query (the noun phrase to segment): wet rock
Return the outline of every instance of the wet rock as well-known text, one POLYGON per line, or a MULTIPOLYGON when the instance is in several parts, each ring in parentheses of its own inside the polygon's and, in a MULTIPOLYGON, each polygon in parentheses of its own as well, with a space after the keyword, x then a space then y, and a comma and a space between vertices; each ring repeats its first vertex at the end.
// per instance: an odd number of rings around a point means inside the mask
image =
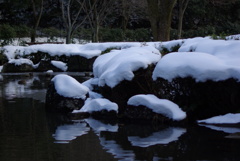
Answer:
POLYGON ((56 90, 53 82, 51 82, 48 88, 46 96, 46 108, 48 111, 61 112, 65 113, 72 112, 74 110, 79 110, 84 104, 84 100, 80 98, 74 98, 64 97, 58 94, 56 90))
POLYGON ((94 62, 97 57, 96 57, 89 59, 85 58, 81 56, 70 56, 68 62, 67 61, 68 71, 77 72, 79 72, 92 71, 93 65, 94 62))

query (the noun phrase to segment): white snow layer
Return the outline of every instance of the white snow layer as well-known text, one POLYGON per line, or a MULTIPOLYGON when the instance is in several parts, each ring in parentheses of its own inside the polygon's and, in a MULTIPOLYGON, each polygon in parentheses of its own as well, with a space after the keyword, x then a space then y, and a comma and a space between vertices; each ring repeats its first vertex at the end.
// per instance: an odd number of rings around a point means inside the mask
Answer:
POLYGON ((199 120, 198 123, 214 124, 235 124, 240 123, 240 113, 236 114, 228 113, 230 114, 226 114, 221 116, 217 116, 207 119, 203 120, 199 120))
POLYGON ((160 77, 170 81, 178 76, 182 78, 190 76, 196 79, 196 81, 202 81, 211 80, 216 81, 225 80, 229 78, 234 78, 240 81, 240 41, 235 40, 224 41, 226 40, 212 40, 208 38, 195 38, 191 39, 186 39, 181 47, 180 46, 179 52, 170 53, 163 57, 158 63, 153 73, 153 79, 155 80, 160 77))
POLYGON ((78 98, 85 99, 86 97, 86 95, 89 91, 89 89, 85 86, 80 83, 75 79, 70 76, 69 76, 65 74, 58 74, 60 75, 56 75, 51 81, 55 83, 54 84, 56 90, 59 95, 66 97, 74 98, 78 98))
POLYGON ((148 95, 138 94, 140 95, 136 95, 130 98, 127 103, 128 105, 139 106, 141 105, 149 108, 153 110, 153 112, 155 112, 159 114, 161 114, 169 118, 177 121, 182 120, 186 118, 186 113, 181 110, 178 105, 168 100, 164 99, 160 99, 153 95, 149 94, 148 95))
POLYGON ((68 68, 66 64, 67 63, 65 63, 61 61, 56 61, 52 60, 51 63, 51 64, 65 72, 65 70, 66 72, 68 68))
POLYGON ((13 59, 9 60, 9 62, 7 63, 14 64, 17 66, 24 64, 27 64, 33 66, 33 62, 32 61, 28 59, 21 58, 19 59, 13 59))
POLYGON ((100 110, 114 111, 118 112, 118 106, 117 104, 112 102, 107 99, 103 98, 98 98, 94 99, 88 98, 85 102, 84 106, 79 110, 74 110, 73 113, 86 112, 92 113, 93 112, 102 111, 100 110))
POLYGON ((151 64, 155 64, 160 60, 161 56, 161 55, 157 49, 151 46, 145 46, 141 47, 133 47, 126 49, 119 50, 115 50, 109 53, 99 56, 95 61, 93 67, 93 71, 94 77, 98 79, 98 84, 99 86, 103 86, 107 84, 108 86, 113 88, 114 87, 119 83, 124 80, 132 80, 134 76, 133 72, 141 68, 145 69, 146 68, 151 64))
POLYGON ((90 43, 82 45, 83 44, 49 44, 33 45, 25 47, 21 46, 4 46, 3 49, 4 53, 6 54, 9 59, 13 59, 16 55, 16 54, 21 56, 26 55, 28 55, 32 53, 42 52, 50 54, 52 56, 56 56, 67 55, 65 56, 78 55, 84 57, 88 59, 92 58, 101 54, 101 52, 109 48, 115 48, 122 49, 131 47, 136 46, 141 46, 141 43, 137 42, 131 42, 133 43, 125 42, 119 42, 117 43, 90 43))

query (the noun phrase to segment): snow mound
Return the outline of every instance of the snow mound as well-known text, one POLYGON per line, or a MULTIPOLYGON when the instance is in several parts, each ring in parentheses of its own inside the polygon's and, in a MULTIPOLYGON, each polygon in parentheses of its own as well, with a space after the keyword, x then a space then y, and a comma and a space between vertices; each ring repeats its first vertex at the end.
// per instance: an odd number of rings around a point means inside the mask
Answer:
POLYGON ((166 79, 170 81, 174 78, 179 77, 184 78, 190 76, 196 79, 196 81, 200 81, 203 82, 209 79, 215 81, 225 80, 229 78, 235 78, 240 80, 240 66, 238 67, 234 67, 226 64, 223 60, 218 58, 218 57, 205 53, 195 52, 175 52, 167 55, 162 58, 158 63, 153 73, 153 78, 155 81, 158 77, 166 79))
POLYGON ((86 112, 92 113, 93 112, 102 111, 100 110, 114 111, 118 112, 118 106, 117 104, 112 102, 107 99, 103 98, 98 98, 94 99, 88 98, 85 102, 84 106, 79 110, 74 110, 73 113, 86 112))
POLYGON ((85 86, 80 83, 75 79, 65 74, 58 74, 60 75, 56 75, 51 81, 54 83, 55 87, 56 90, 59 95, 66 97, 74 98, 78 98, 85 99, 86 97, 86 95, 89 91, 89 89, 85 86))
POLYGON ((157 49, 151 46, 144 46, 142 47, 133 47, 126 49, 119 50, 115 50, 109 53, 99 56, 95 61, 93 65, 93 73, 96 79, 97 77, 98 79, 98 85, 101 86, 108 85, 108 86, 113 88, 114 87, 119 83, 124 80, 132 80, 134 76, 133 72, 138 70, 138 69, 142 68, 146 69, 150 64, 155 64, 160 60, 161 56, 161 55, 157 49))
POLYGON ((216 116, 208 119, 203 120, 199 120, 198 123, 214 124, 235 124, 240 123, 240 113, 238 114, 234 114, 230 113, 225 115, 220 116, 216 116))
POLYGON ((21 58, 19 59, 10 59, 8 63, 11 64, 15 64, 15 66, 18 66, 23 64, 27 64, 33 66, 34 66, 33 62, 32 61, 28 59, 21 58))
POLYGON ((176 121, 178 121, 182 120, 186 118, 186 113, 181 110, 178 105, 168 100, 164 99, 160 99, 155 96, 151 94, 146 95, 140 94, 138 95, 136 95, 130 98, 127 103, 129 105, 135 106, 139 106, 141 105, 149 108, 153 110, 153 112, 164 115, 165 116, 176 121))
POLYGON ((52 60, 51 63, 51 64, 65 72, 65 70, 66 72, 68 68, 66 64, 67 63, 65 63, 61 61, 56 61, 52 60))

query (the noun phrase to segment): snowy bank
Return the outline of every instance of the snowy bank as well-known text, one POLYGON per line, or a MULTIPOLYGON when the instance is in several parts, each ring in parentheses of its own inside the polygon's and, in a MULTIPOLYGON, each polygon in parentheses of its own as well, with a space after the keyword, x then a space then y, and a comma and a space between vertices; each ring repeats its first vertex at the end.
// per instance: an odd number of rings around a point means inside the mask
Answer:
POLYGON ((123 49, 141 45, 142 44, 137 42, 135 43, 120 42, 118 43, 97 43, 79 44, 49 44, 33 45, 24 47, 22 46, 4 46, 3 49, 4 53, 9 59, 13 59, 16 55, 22 56, 31 55, 29 54, 40 52, 47 53, 51 56, 60 56, 64 55, 67 56, 71 56, 76 55, 84 57, 88 59, 98 56, 104 51, 107 49, 112 48, 123 49))

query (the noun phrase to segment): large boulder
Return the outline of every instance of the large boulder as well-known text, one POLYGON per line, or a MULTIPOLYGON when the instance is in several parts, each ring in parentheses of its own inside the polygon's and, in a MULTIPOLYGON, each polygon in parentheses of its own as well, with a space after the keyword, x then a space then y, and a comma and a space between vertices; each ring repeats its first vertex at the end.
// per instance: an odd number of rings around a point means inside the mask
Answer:
POLYGON ((229 79, 222 81, 211 81, 209 80, 205 82, 196 82, 191 76, 186 78, 175 78, 170 82, 164 79, 158 78, 154 83, 155 89, 155 93, 158 97, 168 99, 176 103, 186 111, 190 120, 204 119, 218 115, 222 115, 228 113, 233 113, 240 112, 240 82, 233 79, 229 79))
POLYGON ((139 94, 146 94, 153 93, 153 89, 152 87, 153 81, 151 77, 152 73, 153 70, 155 65, 149 65, 148 68, 144 69, 142 69, 142 68, 134 72, 134 77, 131 81, 125 80, 121 81, 119 84, 112 88, 106 85, 102 87, 97 87, 100 93, 106 98, 118 104, 119 108, 119 116, 121 117, 122 114, 126 112, 123 112, 126 110, 127 104, 128 99, 133 96, 139 94))

